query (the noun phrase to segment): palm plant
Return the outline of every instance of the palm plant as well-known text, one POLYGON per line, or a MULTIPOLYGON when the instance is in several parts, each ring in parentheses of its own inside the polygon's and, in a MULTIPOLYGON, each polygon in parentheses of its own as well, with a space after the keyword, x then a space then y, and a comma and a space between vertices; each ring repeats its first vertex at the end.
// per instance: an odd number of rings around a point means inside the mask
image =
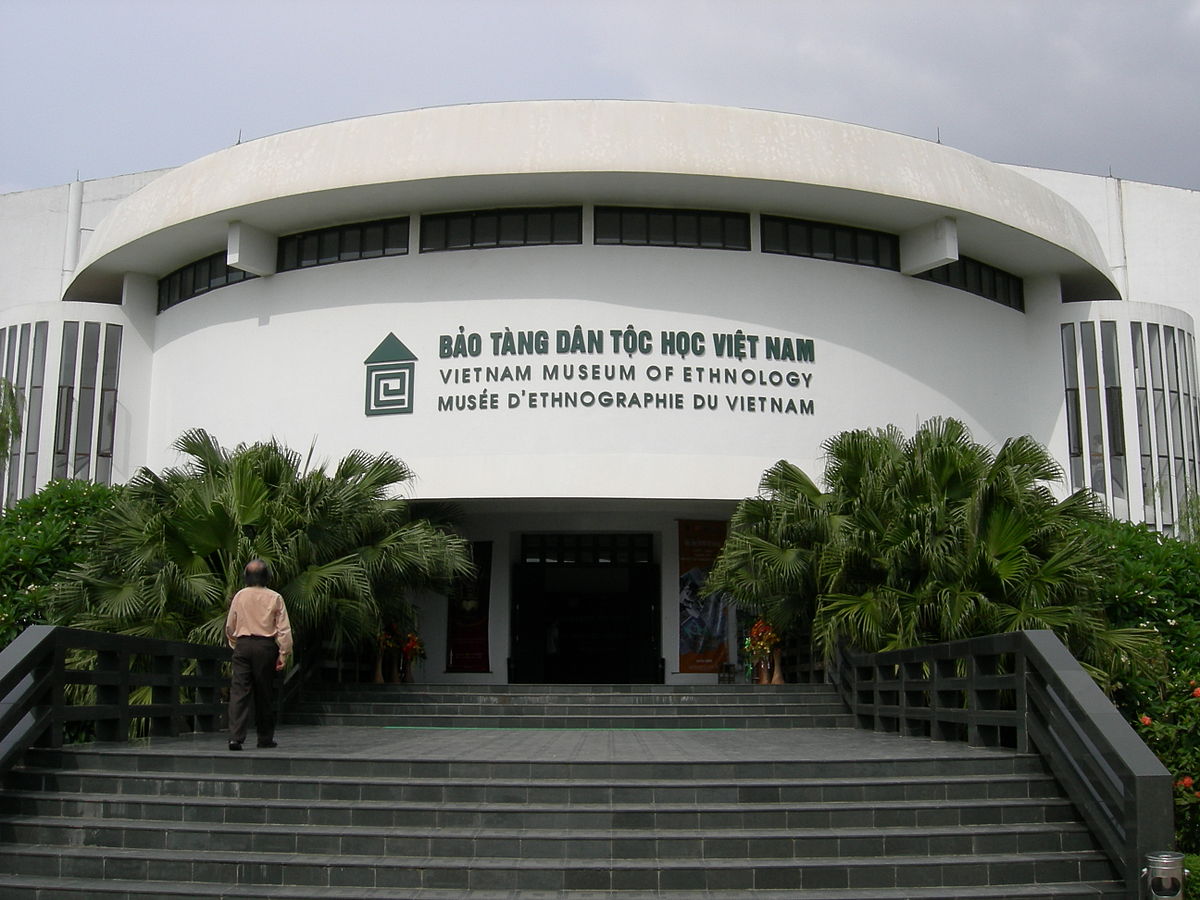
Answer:
POLYGON ((1148 632, 1110 627, 1096 590, 1108 562, 1105 546, 1081 526, 1105 515, 1092 496, 1082 490, 1058 501, 1050 487, 1062 474, 1047 450, 1028 437, 1011 438, 996 453, 972 440, 964 424, 954 419, 933 419, 908 439, 896 428, 844 432, 826 442, 825 492, 793 465, 781 461, 764 474, 758 497, 742 501, 731 523, 730 535, 710 576, 707 590, 727 592, 738 603, 783 626, 812 621, 814 646, 827 657, 843 641, 864 650, 885 650, 1021 629, 1052 629, 1095 671, 1148 665, 1155 655, 1155 643, 1148 632))
POLYGON ((94 526, 103 537, 99 550, 55 586, 53 609, 58 622, 128 634, 220 644, 228 599, 240 586, 243 566, 253 556, 267 560, 274 572, 274 585, 284 594, 297 634, 330 641, 335 649, 376 636, 385 621, 406 621, 409 610, 407 594, 417 587, 440 584, 471 571, 467 543, 460 537, 411 515, 408 503, 394 492, 413 477, 403 462, 388 454, 349 453, 331 472, 300 455, 274 441, 223 449, 213 436, 198 428, 182 435, 174 445, 189 461, 159 474, 143 469, 132 480, 109 513, 94 526))

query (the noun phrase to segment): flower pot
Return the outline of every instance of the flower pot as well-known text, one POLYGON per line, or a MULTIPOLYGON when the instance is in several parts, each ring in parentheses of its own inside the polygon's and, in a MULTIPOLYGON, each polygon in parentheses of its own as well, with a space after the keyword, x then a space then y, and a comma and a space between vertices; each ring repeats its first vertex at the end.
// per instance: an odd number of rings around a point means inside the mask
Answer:
POLYGON ((756 684, 765 685, 770 683, 770 675, 768 662, 765 660, 757 660, 754 665, 756 676, 756 684))

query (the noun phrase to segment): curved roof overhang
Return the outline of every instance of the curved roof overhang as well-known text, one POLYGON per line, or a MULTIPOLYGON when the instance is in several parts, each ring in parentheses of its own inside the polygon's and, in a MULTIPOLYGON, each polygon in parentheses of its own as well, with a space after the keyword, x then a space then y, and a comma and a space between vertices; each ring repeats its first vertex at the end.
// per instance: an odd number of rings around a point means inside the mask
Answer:
POLYGON ((1074 299, 1119 299, 1101 245, 1085 218, 1059 195, 1005 167, 935 143, 878 130, 792 114, 675 103, 583 100, 499 103, 426 109, 347 120, 291 131, 227 148, 168 172, 120 203, 96 228, 63 299, 119 301, 125 272, 159 276, 225 247, 229 222, 238 221, 277 235, 333 224, 414 213, 511 205, 591 202, 749 210, 825 220, 900 233, 949 216, 956 221, 960 252, 1024 277, 1054 275, 1074 299))

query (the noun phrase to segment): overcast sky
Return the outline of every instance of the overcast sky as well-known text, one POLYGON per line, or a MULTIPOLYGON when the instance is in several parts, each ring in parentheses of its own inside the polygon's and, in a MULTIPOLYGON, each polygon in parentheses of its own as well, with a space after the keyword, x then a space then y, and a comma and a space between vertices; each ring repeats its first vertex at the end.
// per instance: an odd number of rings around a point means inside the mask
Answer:
POLYGON ((469 102, 553 98, 659 99, 772 109, 841 120, 934 140, 993 160, 1200 189, 1200 0, 435 0, 0 0, 0 193, 178 165, 243 140, 337 119, 412 108, 469 102))

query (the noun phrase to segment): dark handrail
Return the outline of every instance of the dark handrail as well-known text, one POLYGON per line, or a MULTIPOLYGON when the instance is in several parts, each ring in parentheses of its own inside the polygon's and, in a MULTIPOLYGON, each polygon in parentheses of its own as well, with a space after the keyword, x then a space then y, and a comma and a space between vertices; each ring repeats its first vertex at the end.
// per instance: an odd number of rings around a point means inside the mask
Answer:
POLYGON ((839 652, 833 674, 843 698, 862 727, 942 740, 963 740, 974 746, 1003 746, 1040 755, 1076 806, 1127 885, 1130 897, 1138 897, 1142 865, 1148 853, 1172 849, 1174 841, 1172 781, 1169 773, 1056 636, 1050 631, 1026 631, 875 654, 839 652))
POLYGON ((229 648, 111 634, 69 628, 32 625, 0 652, 0 773, 4 772, 28 749, 36 744, 55 748, 63 745, 66 723, 90 723, 98 740, 127 741, 132 721, 146 719, 150 736, 172 736, 192 731, 216 731, 226 708, 219 691, 229 682, 220 665, 230 659, 229 648), (95 703, 69 703, 68 686, 94 686, 95 703), (69 668, 74 650, 95 654, 95 666, 87 669, 69 668), (132 688, 150 686, 149 704, 130 703, 132 688))

